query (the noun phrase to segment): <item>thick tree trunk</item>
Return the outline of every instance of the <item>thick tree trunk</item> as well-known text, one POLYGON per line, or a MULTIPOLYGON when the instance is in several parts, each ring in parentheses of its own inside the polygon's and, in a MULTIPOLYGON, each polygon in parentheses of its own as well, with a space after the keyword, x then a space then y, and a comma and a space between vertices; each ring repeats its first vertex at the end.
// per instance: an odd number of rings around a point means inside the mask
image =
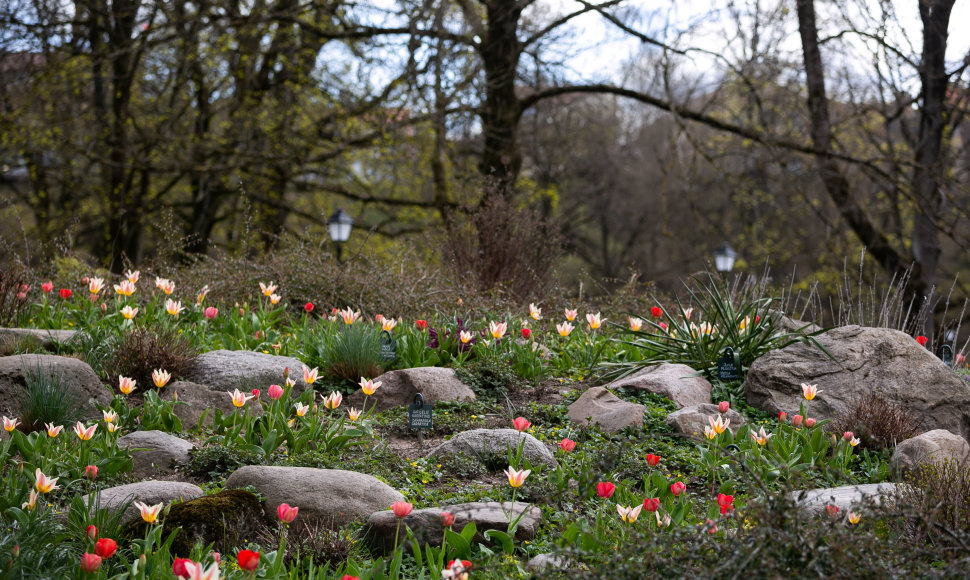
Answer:
POLYGON ((825 86, 824 69, 819 48, 815 11, 813 0, 796 0, 796 6, 804 61, 811 136, 815 149, 822 153, 815 156, 816 165, 825 188, 842 217, 883 269, 890 273, 901 275, 912 264, 914 268, 908 293, 912 297, 925 295, 926 290, 921 263, 901 254, 877 227, 856 200, 852 197, 850 184, 837 160, 832 155, 832 132, 825 86))
POLYGON ((517 131, 521 105, 515 93, 515 82, 521 49, 517 36, 520 15, 524 4, 515 0, 489 0, 487 4, 487 32, 479 48, 485 74, 485 100, 481 116, 484 141, 480 170, 484 177, 489 180, 500 195, 508 196, 521 168, 522 156, 517 143, 517 131))
MULTIPOLYGON (((912 247, 915 260, 920 265, 918 286, 929 293, 935 285, 938 264, 941 251, 938 236, 938 223, 944 211, 943 178, 945 171, 943 157, 943 145, 945 125, 944 106, 948 84, 945 68, 945 57, 948 35, 947 31, 954 0, 921 0, 918 5, 923 26, 923 47, 920 71, 922 91, 919 132, 915 153, 915 165, 911 186, 916 208, 912 247)), ((934 336, 932 312, 927 309, 923 321, 923 332, 928 336, 934 336)))

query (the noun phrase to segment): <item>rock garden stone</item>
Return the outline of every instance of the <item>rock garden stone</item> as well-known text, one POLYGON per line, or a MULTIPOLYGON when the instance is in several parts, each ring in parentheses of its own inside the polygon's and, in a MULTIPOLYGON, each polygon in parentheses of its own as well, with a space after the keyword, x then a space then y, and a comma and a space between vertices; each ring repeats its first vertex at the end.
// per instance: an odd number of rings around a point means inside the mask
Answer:
POLYGON ((568 407, 568 414, 571 420, 584 426, 596 424, 605 432, 614 432, 630 426, 639 426, 643 424, 643 416, 646 409, 643 405, 627 402, 620 399, 603 387, 591 387, 568 407))
MULTIPOLYGON (((476 396, 473 390, 458 379, 453 369, 440 367, 417 367, 391 371, 381 375, 374 380, 383 383, 374 394, 367 399, 368 410, 374 408, 379 411, 412 404, 416 394, 421 393, 426 405, 444 401, 476 400, 476 396)), ((347 405, 361 409, 365 398, 362 391, 359 389, 347 398, 347 405)))
POLYGON ((541 572, 545 570, 565 570, 571 567, 570 561, 563 556, 552 553, 543 553, 535 556, 528 561, 526 568, 534 572, 541 572))
POLYGON ((603 387, 611 390, 624 389, 645 391, 663 396, 674 402, 679 408, 711 402, 711 395, 712 385, 703 376, 696 376, 698 371, 686 365, 665 363, 657 365, 646 367, 628 376, 609 383, 603 387))
POLYGON ((224 491, 173 505, 165 519, 163 537, 167 536, 178 528, 181 528, 172 545, 172 552, 181 557, 188 557, 195 543, 199 542, 203 545, 214 544, 215 551, 228 554, 234 548, 255 540, 261 531, 267 526, 273 526, 274 522, 267 521, 260 500, 253 494, 244 490, 224 490, 224 491))
MULTIPOLYGON (((204 425, 212 425, 215 410, 219 410, 224 414, 235 412, 236 408, 232 405, 231 398, 225 391, 215 391, 204 385, 187 381, 179 381, 167 385, 162 391, 160 397, 165 400, 171 400, 176 392, 180 404, 175 405, 174 412, 182 422, 184 428, 188 429, 196 425, 205 413, 204 425)), ((254 399, 247 403, 251 416, 262 416, 262 408, 254 399)), ((261 388, 262 396, 266 397, 266 388, 261 388)))
POLYGON ((283 373, 285 368, 289 368, 290 376, 296 383, 294 390, 298 392, 304 391, 307 385, 303 380, 303 363, 294 358, 247 351, 214 350, 200 355, 195 359, 194 366, 186 378, 190 381, 207 386, 213 391, 231 391, 236 388, 247 393, 255 388, 265 391, 270 384, 283 384, 283 373))
POLYGON ((48 349, 54 347, 56 343, 64 344, 68 343, 75 339, 78 335, 78 331, 72 330, 36 329, 26 328, 0 328, 0 342, 3 342, 23 340, 34 341, 42 347, 48 349))
POLYGON ((791 492, 790 495, 801 512, 807 515, 817 515, 825 513, 826 506, 833 505, 839 509, 839 514, 859 506, 871 502, 879 503, 885 498, 893 497, 896 493, 897 484, 891 483, 880 483, 817 489, 791 492))
POLYGON ((475 429, 459 433, 430 452, 428 457, 436 457, 461 454, 467 457, 476 459, 483 463, 488 463, 491 458, 498 456, 504 461, 510 448, 514 451, 523 440, 523 458, 528 460, 532 465, 543 464, 554 468, 559 464, 550 450, 532 435, 512 429, 475 429))
POLYGON ((376 511, 389 508, 394 502, 405 500, 402 494, 371 476, 351 471, 302 467, 268 466, 245 466, 235 471, 226 481, 226 488, 240 488, 251 486, 265 497, 266 513, 275 514, 279 504, 285 503, 299 508, 298 521, 334 529, 356 520, 365 518, 376 511))
POLYGON ((178 466, 187 464, 189 460, 189 452, 194 446, 187 441, 162 431, 156 430, 136 431, 120 437, 117 442, 119 448, 130 448, 133 464, 133 473, 138 477, 146 477, 170 470, 178 466))
POLYGON ((30 354, 0 357, 0 414, 17 417, 20 413, 19 399, 26 387, 26 375, 36 372, 58 380, 65 386, 69 397, 72 397, 82 418, 101 417, 93 403, 108 405, 111 400, 111 394, 108 388, 104 387, 96 373, 84 362, 74 358, 50 355, 30 354))
POLYGON ((852 409, 864 394, 875 391, 887 401, 903 407, 921 420, 924 429, 947 429, 966 438, 970 433, 970 385, 907 334, 892 329, 845 326, 815 336, 818 341, 834 359, 813 345, 800 343, 772 351, 756 360, 750 367, 745 384, 746 397, 750 404, 772 415, 785 410, 790 416, 804 401, 800 385, 804 383, 817 384, 821 393, 811 403, 811 415, 819 419, 831 419, 852 409))
MULTIPOLYGON (((104 508, 114 511, 119 510, 127 503, 137 501, 152 505, 180 500, 185 501, 197 498, 203 495, 202 489, 195 485, 186 482, 149 480, 100 490, 99 502, 93 503, 90 495, 85 495, 82 499, 84 503, 93 509, 97 507, 104 508)), ((129 504, 122 518, 123 525, 140 520, 139 509, 129 504)))
POLYGON ((895 472, 903 476, 915 470, 918 466, 949 461, 965 466, 970 465, 970 445, 967 440, 946 430, 939 429, 930 431, 904 441, 898 444, 891 459, 891 464, 895 472))
MULTIPOLYGON (((414 510, 403 519, 419 543, 440 546, 443 533, 440 513, 447 511, 456 517, 452 527, 453 531, 460 532, 468 522, 475 522, 477 533, 472 543, 490 543, 482 534, 488 530, 506 530, 509 522, 509 513, 513 508, 510 502, 474 502, 414 510)), ((393 548, 398 519, 389 509, 372 513, 367 521, 366 534, 367 541, 373 550, 382 554, 389 553, 393 548)), ((522 541, 534 539, 538 524, 542 521, 541 510, 527 503, 515 502, 513 519, 524 513, 516 530, 516 539, 522 541)))
MULTIPOLYGON (((666 422, 675 432, 692 437, 704 437, 705 427, 710 425, 709 418, 716 418, 720 415, 717 405, 706 403, 708 404, 695 405, 683 408, 670 414, 666 418, 666 422)), ((745 422, 743 417, 732 408, 723 416, 730 421, 729 429, 736 433, 739 427, 745 422)))

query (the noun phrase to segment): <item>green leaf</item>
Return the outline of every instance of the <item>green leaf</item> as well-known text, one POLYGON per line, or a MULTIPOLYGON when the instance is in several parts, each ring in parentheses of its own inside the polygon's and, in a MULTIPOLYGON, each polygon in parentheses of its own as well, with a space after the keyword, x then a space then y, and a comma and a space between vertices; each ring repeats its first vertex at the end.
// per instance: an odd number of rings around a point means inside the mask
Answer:
POLYGON ((512 538, 507 534, 499 530, 488 530, 483 533, 486 538, 501 544, 504 553, 510 555, 514 553, 514 544, 512 538))

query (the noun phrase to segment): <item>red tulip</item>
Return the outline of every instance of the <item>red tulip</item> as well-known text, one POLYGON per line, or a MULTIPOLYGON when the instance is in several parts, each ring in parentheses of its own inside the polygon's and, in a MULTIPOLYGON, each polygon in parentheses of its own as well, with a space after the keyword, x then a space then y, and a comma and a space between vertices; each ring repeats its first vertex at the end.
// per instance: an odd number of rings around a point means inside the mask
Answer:
POLYGON ((95 545, 95 553, 103 559, 107 559, 114 555, 117 549, 117 544, 115 540, 107 538, 100 538, 95 545))
POLYGON ((261 553, 246 549, 248 550, 242 550, 238 553, 237 558, 238 564, 241 569, 248 571, 254 571, 258 567, 261 553))
POLYGON ((659 498, 648 498, 644 500, 643 509, 649 512, 655 512, 659 509, 660 503, 659 498))
POLYGON ((717 503, 720 508, 720 512, 722 515, 729 511, 734 510, 733 501, 734 499, 732 495, 718 494, 717 499, 717 503))
POLYGON ((42 284, 41 288, 44 293, 50 293, 53 289, 54 286, 51 280, 47 282, 42 284))
POLYGON ((305 312, 309 313, 313 311, 314 307, 314 306, 311 302, 307 302, 304 307, 305 312))
POLYGON ((652 467, 656 467, 659 463, 661 459, 660 456, 655 455, 651 454, 647 454, 646 459, 648 466, 652 467))
POLYGON ((527 339, 531 338, 531 330, 528 328, 522 328, 521 330, 521 334, 522 338, 527 339))
POLYGON ((523 417, 518 417, 513 420, 513 428, 518 431, 523 432, 529 429, 531 424, 528 420, 523 417))
POLYGON ((60 296, 64 299, 68 299, 72 296, 72 292, 71 290, 66 288, 62 288, 59 292, 60 296))
POLYGON ((827 515, 834 518, 838 515, 839 509, 836 505, 829 504, 825 506, 825 511, 827 515))
POLYGON ((418 330, 425 330, 427 327, 427 322, 424 320, 420 320, 420 319, 415 321, 415 325, 418 330))
POLYGON ((99 471, 98 467, 94 465, 88 465, 85 469, 85 477, 92 481, 96 479, 99 471))
POLYGON ((413 504, 407 502, 399 501, 392 504, 391 508, 395 516, 399 518, 403 518, 410 514, 413 508, 413 504))
POLYGON ((88 525, 86 529, 86 535, 91 541, 95 541, 98 537, 98 531, 96 525, 88 525))
POLYGON ((173 564, 172 570, 175 575, 179 578, 189 578, 189 573, 186 568, 186 563, 193 564, 195 563, 191 560, 186 558, 182 558, 176 557, 173 564))
POLYGON ((559 444, 560 448, 564 451, 568 453, 574 450, 576 446, 576 442, 565 437, 559 444))
POLYGON ((786 422, 787 420, 787 413, 783 411, 782 411, 778 413, 778 418, 779 422, 786 422))
POLYGON ((357 576, 345 575, 340 579, 343 580, 359 580, 361 579, 357 576))
POLYGON ((927 337, 923 336, 918 336, 917 335, 916 340, 921 346, 925 346, 928 340, 927 337))
POLYGON ((80 562, 81 571, 88 573, 92 573, 99 569, 102 561, 101 557, 95 554, 87 553, 82 555, 80 562))
POLYGON ((671 485, 671 491, 674 496, 678 496, 686 490, 686 485, 682 482, 679 481, 671 485))
POLYGON ((604 499, 609 498, 615 493, 616 486, 610 482, 599 482, 596 487, 596 491, 599 496, 604 499))
POLYGON ((254 388, 253 390, 252 388, 251 394, 253 397, 258 399, 260 397, 261 393, 262 392, 258 389, 254 388))
POLYGON ((651 308, 651 313, 654 318, 659 318, 663 316, 663 310, 659 307, 656 306, 651 308))
POLYGON ((723 414, 723 413, 727 413, 730 408, 730 403, 727 401, 723 401, 718 404, 718 411, 723 414))

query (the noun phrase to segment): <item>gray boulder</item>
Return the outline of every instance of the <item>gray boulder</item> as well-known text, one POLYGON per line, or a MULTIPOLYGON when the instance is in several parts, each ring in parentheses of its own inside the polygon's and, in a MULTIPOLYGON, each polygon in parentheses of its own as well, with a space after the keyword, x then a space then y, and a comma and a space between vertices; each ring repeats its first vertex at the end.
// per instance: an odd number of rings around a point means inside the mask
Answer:
POLYGON ((289 375, 296 383, 294 390, 302 393, 307 386, 303 379, 303 363, 294 358, 247 351, 215 350, 200 355, 195 359, 194 367, 186 377, 189 381, 204 385, 215 391, 230 391, 238 389, 247 393, 255 388, 265 391, 271 384, 284 384, 283 373, 285 368, 289 368, 289 375))
POLYGON ((906 440, 898 444, 891 459, 891 464, 896 473, 904 475, 915 470, 918 466, 949 461, 962 465, 970 465, 970 445, 967 440, 946 430, 936 429, 906 440))
POLYGON ((630 426, 639 426, 643 424, 644 406, 624 401, 620 399, 603 387, 591 387, 568 407, 568 414, 571 420, 585 427, 596 423, 604 432, 614 432, 630 426))
POLYGON ((64 344, 69 343, 77 337, 78 331, 72 330, 35 329, 29 328, 0 328, 0 343, 6 342, 8 343, 23 340, 35 342, 46 349, 53 348, 57 343, 64 344))
MULTIPOLYGON (((165 400, 171 400, 177 395, 178 403, 174 408, 174 412, 182 422, 185 430, 195 426, 205 413, 204 426, 213 424, 214 411, 219 409, 224 415, 237 411, 231 401, 231 396, 224 391, 214 391, 207 386, 187 381, 179 381, 167 385, 160 394, 161 398, 165 400)), ((262 416, 262 407, 253 399, 246 404, 252 416, 262 416)), ((266 388, 261 388, 262 396, 266 397, 266 388)))
MULTIPOLYGON (((197 486, 189 483, 174 481, 162 481, 150 480, 103 489, 99 492, 96 499, 89 494, 82 497, 83 502, 92 509, 98 507, 115 511, 122 509, 126 503, 139 501, 149 505, 163 503, 167 504, 176 500, 186 501, 203 496, 203 490, 197 486)), ((140 512, 134 505, 128 505, 124 512, 122 520, 124 524, 140 520, 140 512)))
MULTIPOLYGON (((695 405, 683 408, 670 414, 666 418, 666 422, 675 432, 692 437, 704 437, 705 427, 710 425, 709 418, 716 418, 720 415, 717 405, 709 404, 695 405)), ((729 429, 736 433, 738 429, 745 421, 742 415, 733 409, 729 409, 725 415, 726 419, 730 420, 729 429)))
POLYGON ((807 490, 790 492, 790 496, 794 501, 800 512, 806 515, 820 515, 825 513, 827 506, 832 505, 838 508, 840 516, 848 511, 863 505, 873 503, 878 504, 888 498, 893 498, 897 491, 897 484, 889 483, 880 483, 807 490))
POLYGON ((565 557, 554 553, 543 553, 535 556, 528 561, 526 568, 536 573, 552 570, 566 570, 572 567, 572 562, 565 557))
POLYGON ((300 509, 297 520, 334 529, 356 520, 365 518, 376 511, 388 508, 395 502, 404 500, 404 495, 371 476, 351 471, 302 467, 268 466, 245 466, 235 471, 226 481, 226 488, 242 488, 252 485, 265 499, 266 512, 274 516, 279 505, 285 503, 300 509))
POLYGON ((25 390, 27 375, 40 372, 40 376, 57 379, 65 387, 69 397, 71 397, 81 418, 101 417, 93 403, 108 405, 111 400, 111 391, 104 386, 95 372, 84 362, 74 358, 50 355, 30 354, 0 357, 0 414, 17 417, 20 413, 19 398, 25 390))
MULTIPOLYGON (((453 369, 440 367, 416 367, 387 372, 373 380, 383 383, 375 393, 367 399, 368 410, 373 408, 379 411, 412 404, 416 394, 420 392, 426 405, 444 401, 476 400, 474 391, 458 379, 453 369)), ((362 409, 365 397, 362 391, 359 389, 347 397, 347 405, 362 409)))
POLYGON ((851 410, 865 393, 873 391, 893 403, 904 407, 921 420, 924 427, 930 429, 945 429, 965 437, 970 436, 970 385, 907 334, 891 329, 848 326, 834 329, 815 337, 834 359, 813 345, 797 343, 769 353, 754 361, 749 370, 745 384, 746 398, 751 405, 773 415, 781 411, 793 414, 803 401, 801 383, 817 384, 821 392, 810 404, 810 415, 819 419, 832 419, 851 410))
POLYGON ((710 403, 712 386, 703 376, 696 376, 698 371, 686 365, 662 363, 658 365, 646 367, 628 376, 609 383, 603 387, 611 390, 624 389, 645 391, 663 396, 671 400, 680 408, 695 405, 710 403))
POLYGON ((169 471, 174 468, 189 463, 189 452, 194 446, 187 441, 159 430, 136 431, 120 437, 117 442, 120 449, 130 448, 133 464, 133 473, 138 477, 147 477, 169 471))
MULTIPOLYGON (((482 542, 487 545, 489 541, 482 534, 488 530, 506 530, 510 520, 522 516, 517 525, 515 536, 518 541, 532 540, 535 536, 537 527, 542 520, 541 510, 527 503, 515 502, 514 509, 510 502, 474 502, 414 510, 402 520, 410 529, 418 543, 440 546, 443 533, 441 518, 441 512, 449 512, 455 516, 455 521, 452 527, 452 531, 459 532, 470 522, 475 523, 477 533, 472 543, 482 542)), ((383 510, 371 514, 367 521, 365 536, 368 543, 375 552, 385 554, 393 550, 395 535, 397 529, 398 519, 391 511, 383 510)))
POLYGON ((523 458, 527 459, 531 465, 543 464, 552 467, 557 467, 558 463, 550 450, 532 435, 512 429, 474 429, 457 434, 434 449, 429 453, 428 457, 435 457, 462 454, 470 458, 475 458, 484 463, 489 457, 496 456, 505 457, 509 449, 516 450, 521 441, 523 445, 523 458))

